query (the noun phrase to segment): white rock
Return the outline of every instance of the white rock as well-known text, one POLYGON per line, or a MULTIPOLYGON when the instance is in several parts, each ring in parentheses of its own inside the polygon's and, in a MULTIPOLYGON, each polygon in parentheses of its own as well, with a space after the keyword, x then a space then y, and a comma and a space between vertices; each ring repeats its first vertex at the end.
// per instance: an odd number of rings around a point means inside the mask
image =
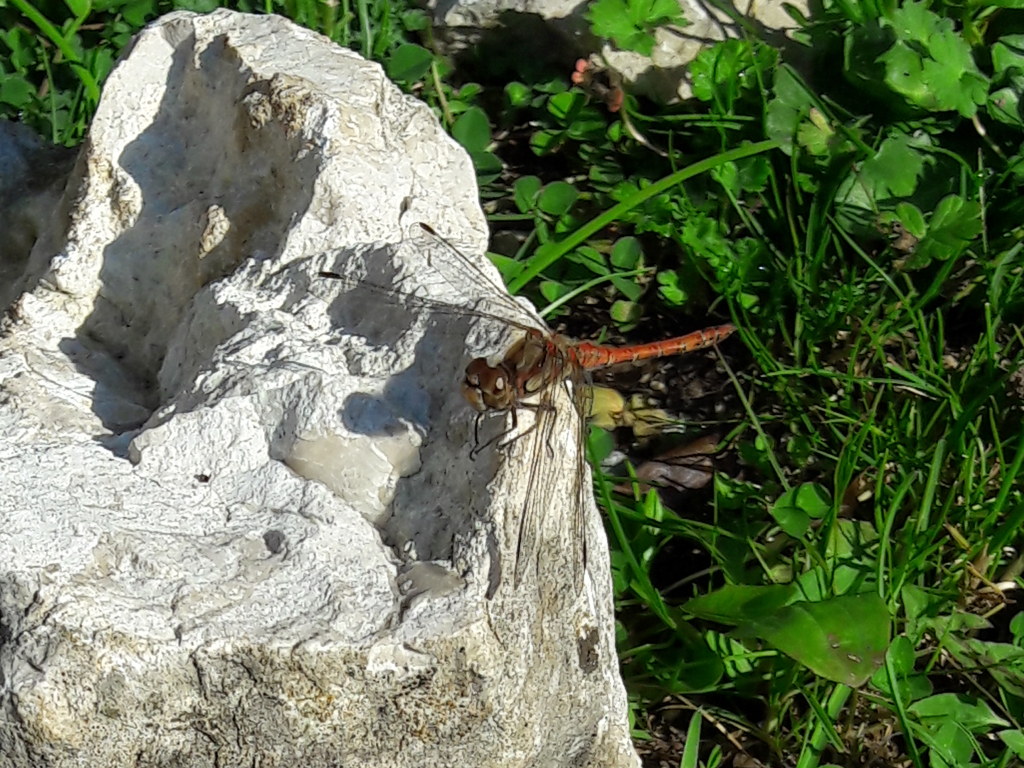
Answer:
MULTIPOLYGON (((21 273, 0 337, 0 562, 0 752, 3 768, 88 768, 137 766, 635 766, 614 647, 607 551, 593 503, 585 505, 589 571, 581 594, 572 587, 572 515, 578 474, 571 409, 560 393, 561 425, 543 459, 540 560, 517 588, 511 578, 530 437, 469 460, 475 416, 458 391, 463 369, 472 355, 500 352, 512 336, 504 324, 418 302, 411 294, 497 311, 504 300, 490 283, 452 276, 439 242, 408 234, 420 220, 457 239, 494 281, 497 275, 482 256, 487 234, 469 161, 422 104, 399 93, 376 65, 280 18, 218 11, 207 16, 173 13, 144 31, 114 71, 50 232, 38 242, 21 273), (324 269, 362 278, 360 282, 326 280, 324 269), (404 297, 385 297, 374 287, 400 284, 404 297)), ((501 419, 490 419, 488 435, 501 434, 501 419)))

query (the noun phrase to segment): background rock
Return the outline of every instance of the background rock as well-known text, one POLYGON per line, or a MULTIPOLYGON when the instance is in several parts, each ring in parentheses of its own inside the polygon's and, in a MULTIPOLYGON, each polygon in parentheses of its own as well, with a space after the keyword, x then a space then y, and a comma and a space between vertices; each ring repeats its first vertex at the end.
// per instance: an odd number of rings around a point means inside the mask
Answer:
MULTIPOLYGON (((53 220, 9 284, 0 342, 0 510, 0 748, 4 768, 163 766, 635 766, 614 650, 607 550, 592 501, 585 507, 589 574, 579 596, 571 585, 576 423, 561 396, 561 426, 544 455, 539 561, 517 588, 510 579, 531 438, 469 458, 475 417, 457 386, 471 356, 503 350, 511 334, 498 320, 461 314, 418 297, 507 313, 483 253, 487 235, 468 158, 443 132, 428 109, 387 83, 380 68, 283 19, 219 11, 207 16, 173 13, 144 31, 109 77, 98 113, 53 220), (421 220, 459 241, 490 278, 454 282, 444 246, 414 226, 421 220), (318 276, 325 268, 352 278, 335 282, 318 276), (379 287, 397 285, 405 294, 384 298, 379 287)), ((501 434, 501 419, 490 419, 487 435, 501 434)))
POLYGON ((590 4, 577 0, 429 0, 436 22, 445 28, 444 40, 456 51, 472 46, 492 48, 494 52, 489 58, 500 57, 503 51, 514 51, 517 58, 554 61, 564 67, 567 79, 577 57, 593 54, 593 64, 613 71, 629 92, 648 96, 664 102, 691 98, 692 90, 688 64, 705 48, 723 39, 744 37, 744 25, 757 29, 760 39, 773 39, 781 45, 786 33, 798 26, 786 9, 787 4, 806 16, 809 12, 806 0, 758 3, 748 0, 733 4, 730 14, 700 0, 679 0, 680 11, 690 24, 684 27, 668 26, 655 29, 655 47, 650 57, 618 48, 593 36, 585 14, 590 4))

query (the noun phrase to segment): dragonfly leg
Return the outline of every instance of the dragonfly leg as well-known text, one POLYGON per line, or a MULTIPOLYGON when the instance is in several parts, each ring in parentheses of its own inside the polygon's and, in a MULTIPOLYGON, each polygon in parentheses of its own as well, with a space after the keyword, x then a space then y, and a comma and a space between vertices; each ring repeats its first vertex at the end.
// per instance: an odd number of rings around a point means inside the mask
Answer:
MULTIPOLYGON (((482 442, 479 431, 482 420, 487 416, 495 413, 495 411, 485 411, 477 414, 474 424, 474 446, 470 452, 470 456, 473 460, 482 453, 485 449, 498 442, 498 448, 503 447, 518 439, 518 435, 507 442, 501 443, 499 441, 511 432, 514 432, 518 427, 518 421, 516 409, 512 408, 510 411, 512 424, 509 430, 504 430, 487 441, 482 442)), ((500 411, 501 415, 504 415, 505 411, 500 411)))
MULTIPOLYGON (((521 439, 531 434, 538 426, 540 422, 540 413, 554 412, 555 408, 551 403, 541 403, 519 403, 518 407, 534 411, 537 415, 533 423, 529 428, 522 432, 517 432, 518 422, 516 415, 516 410, 512 408, 512 427, 504 434, 515 433, 505 441, 499 443, 498 447, 503 448, 507 447, 515 443, 521 439)), ((549 438, 546 442, 548 450, 551 456, 554 456, 554 451, 549 438)), ((505 435, 499 435, 500 438, 505 435)))

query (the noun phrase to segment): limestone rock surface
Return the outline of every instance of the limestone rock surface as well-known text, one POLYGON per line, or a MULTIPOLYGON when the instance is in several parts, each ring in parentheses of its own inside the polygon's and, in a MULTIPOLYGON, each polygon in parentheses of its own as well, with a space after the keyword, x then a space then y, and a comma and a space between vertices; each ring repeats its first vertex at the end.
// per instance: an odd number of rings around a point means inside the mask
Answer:
MULTIPOLYGON (((532 440, 495 441, 470 460, 475 416, 458 385, 469 358, 499 352, 535 317, 509 300, 484 256, 486 229, 469 160, 423 104, 398 92, 378 66, 278 17, 219 12, 170 14, 143 31, 109 77, 98 113, 46 230, 4 283, 0 354, 0 765, 6 768, 453 766, 635 766, 614 646, 607 549, 592 500, 584 507, 588 570, 580 593, 572 586, 577 424, 563 390, 558 393, 559 420, 539 464, 536 564, 517 587, 511 576, 532 440), (418 226, 423 221, 461 245, 466 262, 418 226)), ((484 436, 500 436, 508 425, 499 417, 484 420, 484 436)))

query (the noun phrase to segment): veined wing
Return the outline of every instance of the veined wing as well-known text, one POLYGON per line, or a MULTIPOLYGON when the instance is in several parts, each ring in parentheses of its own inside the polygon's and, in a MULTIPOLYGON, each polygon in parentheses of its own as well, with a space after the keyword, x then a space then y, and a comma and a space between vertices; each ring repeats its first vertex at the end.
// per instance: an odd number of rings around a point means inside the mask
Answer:
MULTIPOLYGON (((576 595, 582 590, 586 565, 587 548, 585 522, 586 462, 583 444, 583 419, 577 394, 580 390, 570 391, 569 383, 564 381, 545 388, 538 405, 529 407, 536 413, 534 425, 521 437, 529 442, 525 449, 528 453, 527 483, 523 499, 515 552, 514 585, 518 588, 530 564, 536 569, 539 564, 541 541, 540 533, 544 526, 544 515, 552 513, 552 487, 540 479, 553 473, 544 471, 544 462, 553 462, 558 456, 556 439, 561 417, 568 417, 568 427, 574 432, 571 442, 576 451, 574 471, 571 472, 574 493, 569 494, 572 505, 572 520, 568 529, 570 538, 568 554, 576 595), (559 414, 555 401, 556 387, 562 387, 567 394, 569 414, 559 414)), ((547 553, 557 557, 566 551, 560 541, 548 546, 547 553)))
POLYGON ((518 327, 526 327, 549 332, 542 320, 509 294, 505 285, 490 275, 485 269, 462 253, 457 247, 427 224, 420 222, 414 229, 415 234, 411 239, 418 247, 427 251, 428 264, 457 291, 476 296, 485 296, 495 305, 495 313, 518 327))
POLYGON ((412 233, 400 246, 410 247, 426 253, 427 263, 432 269, 431 274, 420 274, 415 278, 418 284, 428 288, 433 284, 440 284, 444 291, 458 298, 451 301, 429 298, 394 286, 378 284, 360 277, 343 275, 329 268, 327 263, 319 272, 319 276, 380 295, 382 299, 395 305, 417 308, 431 313, 455 316, 472 316, 489 320, 524 331, 547 330, 542 321, 509 295, 505 286, 491 276, 479 265, 464 255, 453 245, 426 224, 414 225, 412 233))

